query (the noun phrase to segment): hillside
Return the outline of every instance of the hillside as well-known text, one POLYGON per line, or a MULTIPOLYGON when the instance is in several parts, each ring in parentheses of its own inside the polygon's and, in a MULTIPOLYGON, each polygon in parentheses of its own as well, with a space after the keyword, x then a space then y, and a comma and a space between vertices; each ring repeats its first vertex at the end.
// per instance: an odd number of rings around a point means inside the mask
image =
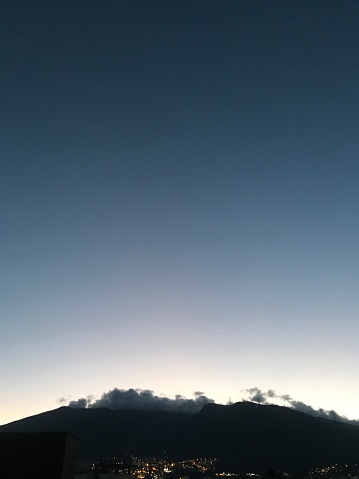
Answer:
POLYGON ((69 431, 80 439, 80 456, 94 458, 132 454, 139 456, 168 456, 175 459, 194 457, 218 457, 220 467, 228 470, 245 471, 252 470, 263 471, 269 464, 274 464, 279 468, 290 472, 335 463, 351 463, 358 462, 359 454, 359 427, 310 416, 284 407, 258 405, 253 403, 243 402, 227 406, 212 404, 206 405, 198 414, 190 415, 158 411, 118 410, 111 410, 107 408, 89 409, 75 409, 64 407, 20 420, 0 427, 1 432, 69 431))

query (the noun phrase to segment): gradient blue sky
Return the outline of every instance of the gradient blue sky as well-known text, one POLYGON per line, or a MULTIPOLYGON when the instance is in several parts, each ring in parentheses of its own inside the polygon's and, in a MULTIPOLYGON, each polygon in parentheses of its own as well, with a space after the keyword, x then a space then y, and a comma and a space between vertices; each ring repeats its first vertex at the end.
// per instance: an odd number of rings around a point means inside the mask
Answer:
POLYGON ((0 424, 59 406, 56 399, 74 400, 89 394, 98 395, 113 388, 149 388, 158 394, 191 396, 198 389, 218 402, 241 400, 244 389, 255 386, 288 394, 317 408, 331 408, 352 418, 359 418, 359 117, 359 2, 348 0, 260 0, 76 0, 1 0, 1 27, 0 262, 0 363, 1 371, 0 424))

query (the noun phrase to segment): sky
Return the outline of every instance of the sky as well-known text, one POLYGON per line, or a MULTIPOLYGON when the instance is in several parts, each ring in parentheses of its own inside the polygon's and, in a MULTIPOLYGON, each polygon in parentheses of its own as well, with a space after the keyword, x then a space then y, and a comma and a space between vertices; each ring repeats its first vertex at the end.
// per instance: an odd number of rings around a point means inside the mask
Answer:
POLYGON ((359 419, 359 132, 359 2, 352 0, 215 0, 0 0, 0 343, 1 392, 0 397, 0 425, 89 396, 97 398, 114 388, 148 390, 159 396, 195 398, 194 391, 222 404, 243 399, 251 388, 288 396, 318 409, 334 410, 352 419, 359 419))

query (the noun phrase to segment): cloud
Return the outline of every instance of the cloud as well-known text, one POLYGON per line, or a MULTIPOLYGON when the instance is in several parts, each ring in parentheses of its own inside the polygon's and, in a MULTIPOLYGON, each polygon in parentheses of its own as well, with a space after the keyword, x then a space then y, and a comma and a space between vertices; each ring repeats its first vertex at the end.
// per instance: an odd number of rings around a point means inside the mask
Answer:
MULTIPOLYGON (((115 388, 105 393, 98 399, 91 395, 74 401, 70 401, 67 405, 73 408, 94 408, 107 407, 114 410, 119 409, 133 409, 149 411, 154 411, 158 410, 181 413, 194 414, 200 411, 204 405, 216 402, 209 398, 201 391, 194 391, 192 400, 181 395, 176 395, 174 399, 163 395, 155 395, 152 390, 132 389, 121 389, 115 388)), ((278 394, 272 389, 265 391, 257 387, 242 390, 247 396, 246 400, 252 401, 264 405, 282 403, 286 406, 298 411, 313 416, 347 423, 359 426, 359 420, 350 420, 333 410, 316 409, 300 401, 293 399, 289 394, 278 394)), ((227 406, 233 404, 231 398, 227 403, 227 406)), ((60 398, 59 402, 64 403, 66 398, 60 398)))
POLYGON ((160 410, 165 411, 192 414, 199 412, 203 406, 209 403, 214 403, 214 400, 207 398, 202 391, 194 391, 194 399, 189 399, 180 395, 176 395, 174 399, 169 398, 161 395, 157 396, 151 390, 131 389, 126 390, 115 388, 103 394, 100 399, 95 399, 92 395, 85 398, 81 398, 75 401, 70 401, 68 405, 73 408, 94 408, 107 407, 111 409, 134 409, 150 411, 160 410))
POLYGON ((254 402, 256 402, 260 404, 267 404, 267 401, 265 393, 262 392, 259 388, 255 387, 256 388, 252 388, 245 390, 250 396, 250 398, 249 399, 254 402))
POLYGON ((261 404, 274 404, 273 400, 278 400, 283 401, 285 405, 300 412, 302 412, 312 416, 343 422, 359 426, 359 420, 350 420, 333 410, 315 409, 313 407, 302 402, 294 399, 288 394, 278 394, 273 390, 264 391, 256 387, 243 390, 247 395, 248 400, 261 404))
POLYGON ((69 402, 69 406, 75 408, 83 408, 90 407, 91 401, 90 399, 86 398, 81 398, 75 401, 71 401, 69 402))

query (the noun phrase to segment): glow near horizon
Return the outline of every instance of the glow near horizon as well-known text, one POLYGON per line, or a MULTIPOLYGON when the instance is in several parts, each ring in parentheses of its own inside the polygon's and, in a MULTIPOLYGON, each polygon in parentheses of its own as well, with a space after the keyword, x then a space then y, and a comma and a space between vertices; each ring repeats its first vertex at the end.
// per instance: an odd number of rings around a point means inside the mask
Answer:
POLYGON ((158 0, 158 13, 145 2, 101 5, 89 0, 85 11, 80 4, 55 6, 41 1, 36 12, 27 3, 8 8, 1 19, 4 41, 0 48, 4 66, 2 112, 4 116, 4 140, 0 146, 2 174, 0 179, 1 219, 0 334, 3 390, 0 399, 0 424, 56 407, 58 398, 76 399, 91 394, 98 396, 114 387, 152 389, 158 394, 191 396, 196 389, 219 402, 242 400, 242 390, 255 386, 287 394, 315 408, 333 409, 354 419, 358 418, 359 310, 358 151, 357 24, 358 3, 305 5, 278 1, 275 8, 229 1, 225 10, 215 3, 199 2, 197 11, 189 3, 172 1, 170 10, 158 0))

